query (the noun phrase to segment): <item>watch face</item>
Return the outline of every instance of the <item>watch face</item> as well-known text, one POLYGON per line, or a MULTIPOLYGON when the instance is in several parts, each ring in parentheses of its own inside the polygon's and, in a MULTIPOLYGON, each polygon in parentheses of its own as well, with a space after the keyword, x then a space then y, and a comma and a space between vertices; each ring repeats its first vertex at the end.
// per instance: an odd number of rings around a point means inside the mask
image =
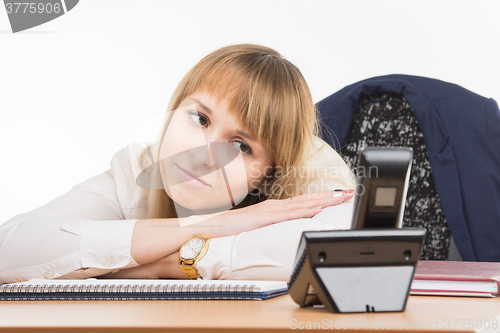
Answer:
POLYGON ((180 256, 184 259, 192 259, 196 257, 200 253, 203 248, 205 241, 201 238, 193 238, 187 242, 181 247, 180 252, 180 256))

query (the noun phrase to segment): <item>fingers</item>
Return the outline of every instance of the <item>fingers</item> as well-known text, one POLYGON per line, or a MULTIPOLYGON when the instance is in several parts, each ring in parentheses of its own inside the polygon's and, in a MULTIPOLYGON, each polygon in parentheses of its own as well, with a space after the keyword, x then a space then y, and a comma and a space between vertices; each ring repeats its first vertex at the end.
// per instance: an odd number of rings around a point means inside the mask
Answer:
POLYGON ((276 211, 272 213, 272 220, 271 224, 287 221, 304 218, 310 218, 321 212, 321 208, 312 207, 314 208, 302 208, 283 211, 276 211))
MULTIPOLYGON (((293 203, 303 202, 305 201, 330 197, 331 197, 337 192, 329 190, 325 190, 314 194, 309 194, 297 195, 292 197, 293 203)), ((292 201, 289 199, 284 199, 284 201, 289 203, 292 201)))
POLYGON ((337 192, 332 196, 338 201, 334 204, 339 204, 343 202, 345 202, 353 198, 355 191, 353 190, 346 190, 342 192, 337 192))
MULTIPOLYGON (((310 218, 321 212, 322 208, 337 205, 351 199, 354 195, 354 190, 347 190, 345 191, 324 191, 314 194, 307 194, 294 196, 292 200, 288 199, 270 199, 252 206, 246 207, 239 210, 231 211, 235 214, 248 210, 245 214, 245 218, 256 218, 255 222, 255 227, 245 227, 249 230, 266 226, 272 224, 302 218, 310 218)), ((234 221, 233 217, 230 221, 234 221)))
MULTIPOLYGON (((323 208, 337 205, 349 200, 351 200, 354 195, 354 190, 347 190, 339 195, 335 195, 328 193, 324 193, 312 195, 307 199, 305 201, 303 195, 297 203, 294 196, 293 201, 289 206, 286 211, 281 210, 277 211, 277 220, 284 221, 302 218, 311 218, 320 212, 323 208)), ((334 191, 327 191, 330 192, 334 191)))
POLYGON ((288 199, 279 200, 281 204, 285 203, 289 205, 291 209, 297 209, 305 207, 311 208, 316 207, 325 207, 340 204, 351 199, 354 195, 354 190, 335 191, 331 191, 327 190, 319 193, 313 194, 308 194, 300 195, 292 197, 292 200, 288 199))
POLYGON ((304 206, 310 208, 318 207, 323 208, 331 206, 338 205, 346 201, 351 199, 353 197, 353 193, 343 193, 343 194, 331 196, 331 197, 322 198, 314 200, 310 200, 303 203, 304 206))

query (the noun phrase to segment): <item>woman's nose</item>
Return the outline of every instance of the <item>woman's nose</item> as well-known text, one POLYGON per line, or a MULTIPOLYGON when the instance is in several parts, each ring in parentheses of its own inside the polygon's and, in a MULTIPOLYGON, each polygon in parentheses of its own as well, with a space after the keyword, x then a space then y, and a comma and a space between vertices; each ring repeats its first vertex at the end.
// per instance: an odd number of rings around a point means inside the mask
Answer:
POLYGON ((205 166, 210 167, 213 171, 214 169, 214 164, 211 155, 210 143, 205 144, 205 145, 197 147, 190 149, 190 152, 193 160, 193 164, 199 166, 205 166))
POLYGON ((211 168, 214 172, 214 164, 213 157, 211 151, 212 150, 211 145, 213 142, 221 139, 217 133, 211 129, 203 130, 200 127, 200 131, 189 137, 186 137, 182 140, 185 140, 183 144, 188 145, 192 147, 189 151, 192 157, 192 161, 195 166, 211 168))
POLYGON ((229 164, 238 156, 239 152, 231 143, 227 142, 208 142, 206 145, 192 149, 193 162, 197 165, 206 165, 211 167, 213 171, 217 170, 229 164))

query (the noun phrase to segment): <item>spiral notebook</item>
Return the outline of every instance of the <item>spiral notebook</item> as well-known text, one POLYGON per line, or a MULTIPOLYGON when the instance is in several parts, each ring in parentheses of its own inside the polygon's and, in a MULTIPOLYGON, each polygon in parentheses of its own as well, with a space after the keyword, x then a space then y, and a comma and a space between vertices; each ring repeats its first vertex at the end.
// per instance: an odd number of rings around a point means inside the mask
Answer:
POLYGON ((107 280, 101 279, 73 280, 45 280, 41 279, 18 283, 0 285, 0 300, 77 300, 263 300, 288 293, 287 283, 282 281, 254 281, 232 280, 125 280, 111 279, 107 280))

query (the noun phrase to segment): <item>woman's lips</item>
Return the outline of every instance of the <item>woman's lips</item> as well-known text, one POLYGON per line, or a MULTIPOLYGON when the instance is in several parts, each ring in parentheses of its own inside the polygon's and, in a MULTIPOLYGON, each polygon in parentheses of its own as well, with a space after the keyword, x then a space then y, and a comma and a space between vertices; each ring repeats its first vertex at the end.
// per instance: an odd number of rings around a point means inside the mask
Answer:
POLYGON ((182 168, 177 165, 175 165, 180 178, 185 183, 194 187, 205 188, 210 186, 200 179, 201 178, 196 177, 186 170, 182 168))

